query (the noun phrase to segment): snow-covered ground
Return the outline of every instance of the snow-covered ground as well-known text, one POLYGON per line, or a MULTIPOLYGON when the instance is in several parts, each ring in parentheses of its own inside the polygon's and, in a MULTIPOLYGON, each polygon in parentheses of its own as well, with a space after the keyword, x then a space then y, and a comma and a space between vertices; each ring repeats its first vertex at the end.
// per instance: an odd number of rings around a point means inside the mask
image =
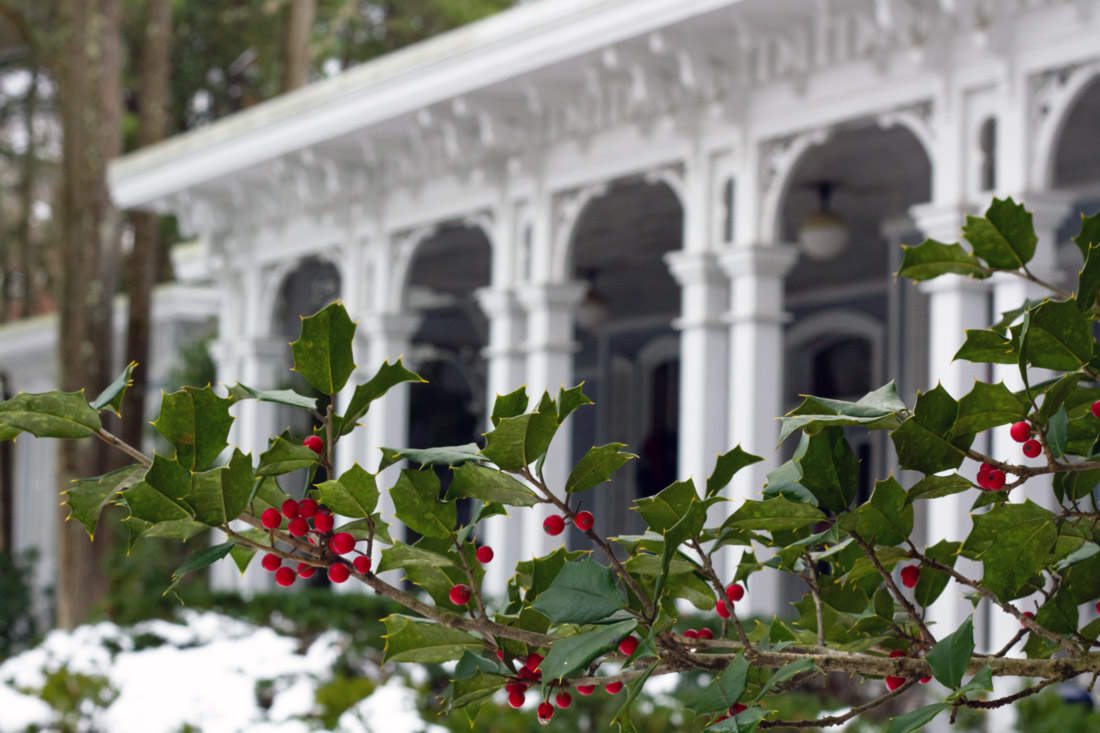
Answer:
MULTIPOLYGON (((56 720, 57 713, 36 695, 47 682, 47 675, 63 668, 71 673, 105 678, 118 696, 106 707, 86 706, 80 718, 91 729, 116 733, 177 733, 187 725, 204 733, 302 733, 320 728, 316 720, 305 719, 315 711, 315 690, 331 678, 331 669, 348 640, 335 631, 321 635, 303 650, 298 639, 214 613, 184 613, 181 625, 156 620, 126 629, 107 623, 85 626, 70 632, 52 631, 39 646, 0 664, 0 733, 20 733, 37 728, 48 729, 56 720), (256 693, 258 683, 271 686, 270 707, 261 706, 256 693), (149 639, 151 635, 166 643, 140 649, 134 640, 149 639)), ((353 733, 410 732, 444 733, 445 729, 425 723, 417 711, 417 694, 397 675, 384 680, 376 667, 362 671, 380 684, 374 693, 340 716, 337 730, 353 733)))

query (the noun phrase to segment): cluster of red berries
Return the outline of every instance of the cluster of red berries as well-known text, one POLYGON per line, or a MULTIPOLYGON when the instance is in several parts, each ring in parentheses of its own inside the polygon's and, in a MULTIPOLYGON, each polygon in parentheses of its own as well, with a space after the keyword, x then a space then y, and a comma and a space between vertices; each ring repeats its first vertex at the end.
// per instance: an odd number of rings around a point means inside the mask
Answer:
POLYGON ((715 608, 717 614, 721 617, 727 619, 731 617, 731 610, 734 603, 741 600, 744 596, 745 590, 740 584, 734 583, 726 587, 726 593, 728 601, 728 606, 726 599, 721 599, 717 601, 715 608))
MULTIPOLYGON (((894 691, 905 683, 907 678, 895 676, 887 676, 884 680, 889 691, 894 691)), ((905 652, 900 650, 890 651, 889 658, 899 658, 907 656, 905 652)), ((931 681, 932 677, 928 676, 919 679, 919 684, 926 684, 931 681)))
POLYGON ((919 566, 915 565, 909 565, 901 569, 901 576, 902 584, 908 588, 915 588, 919 580, 920 572, 919 566))
MULTIPOLYGON (((459 606, 464 606, 470 601, 472 594, 471 590, 466 584, 456 584, 449 590, 449 598, 452 603, 459 606)), ((494 551, 490 546, 485 545, 478 548, 475 553, 477 560, 482 564, 488 564, 494 557, 494 551)))
POLYGON ((1020 421, 1013 424, 1010 429, 1010 435, 1014 441, 1023 444, 1022 448, 1024 455, 1030 458, 1034 458, 1040 455, 1042 451, 1042 447, 1039 441, 1031 437, 1034 432, 1030 423, 1026 421, 1020 421))
POLYGON ((977 483, 980 488, 987 491, 997 491, 1004 488, 1006 481, 1006 474, 1001 470, 993 467, 991 464, 983 462, 980 467, 977 478, 977 483))
MULTIPOLYGON (((517 709, 523 706, 528 688, 542 680, 542 673, 539 668, 545 657, 537 653, 531 653, 525 659, 523 664, 515 676, 505 687, 508 697, 508 702, 511 707, 517 709)), ((563 709, 570 707, 572 703, 572 695, 566 690, 562 689, 555 694, 553 704, 547 699, 539 704, 536 710, 538 721, 544 725, 549 723, 556 708, 563 709)), ((620 642, 619 650, 628 655, 637 647, 638 641, 634 636, 628 636, 620 642)), ((610 694, 618 694, 623 688, 623 682, 615 681, 604 685, 604 690, 610 694)), ((595 692, 595 685, 577 685, 574 689, 579 695, 588 696, 595 692)), ((503 661, 504 655, 503 650, 497 650, 497 657, 503 661)))
MULTIPOLYGON (((543 526, 545 533, 551 536, 556 536, 562 533, 566 525, 565 519, 559 515, 550 515, 544 521, 543 526)), ((575 515, 573 522, 577 529, 584 531, 592 529, 594 522, 594 515, 588 511, 581 511, 575 515)))

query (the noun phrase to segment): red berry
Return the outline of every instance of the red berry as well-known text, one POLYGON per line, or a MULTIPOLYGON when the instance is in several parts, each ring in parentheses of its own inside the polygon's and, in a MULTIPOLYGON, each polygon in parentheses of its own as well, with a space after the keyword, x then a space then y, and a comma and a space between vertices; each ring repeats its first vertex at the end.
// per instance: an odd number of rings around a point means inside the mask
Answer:
POLYGON ((562 691, 555 696, 555 703, 558 708, 564 709, 570 707, 572 700, 571 696, 568 692, 562 691))
POLYGON ((521 682, 514 682, 506 684, 505 689, 509 694, 515 693, 517 692, 521 694, 525 693, 528 688, 528 685, 521 682))
POLYGON ((1040 442, 1034 439, 1031 439, 1023 444, 1023 452, 1027 457, 1034 458, 1040 455, 1042 450, 1040 442))
POLYGON ((928 677, 923 677, 919 679, 919 683, 922 684, 926 684, 931 681, 932 677, 930 676, 926 676, 928 677))
POLYGON ((623 683, 619 681, 615 681, 607 684, 604 689, 608 693, 613 695, 617 694, 621 691, 623 687, 623 683))
POLYGON ((588 696, 594 693, 595 689, 595 685, 577 685, 575 688, 578 694, 584 696, 588 696))
POLYGON ((540 723, 545 725, 549 722, 553 715, 554 709, 552 705, 549 702, 545 701, 540 703, 537 709, 537 716, 540 723))
POLYGON ((894 650, 889 653, 889 658, 898 658, 905 657, 906 653, 900 650, 894 650))
POLYGON ((494 556, 494 552, 492 548, 486 545, 478 548, 476 551, 475 556, 479 563, 483 564, 487 564, 493 560, 494 556))
POLYGON ((904 586, 908 588, 914 588, 918 583, 920 572, 919 566, 913 565, 905 566, 901 571, 901 579, 904 586))
POLYGON ((275 579, 278 585, 286 587, 292 585, 297 577, 294 571, 288 567, 280 567, 275 574, 275 579))
POLYGON ((508 701, 510 706, 516 709, 520 708, 523 706, 525 699, 525 692, 512 690, 508 695, 508 701))
POLYGON ((314 529, 319 532, 324 533, 332 531, 334 524, 334 519, 332 514, 328 512, 318 512, 314 518, 314 529))
POLYGON ((994 466, 984 461, 980 466, 978 473, 978 477, 987 476, 993 469, 994 471, 994 466))
POLYGON ((299 509, 298 502, 292 499, 287 499, 282 505, 281 509, 284 516, 288 519, 293 519, 299 516, 299 509))
POLYGON ((687 629, 682 634, 683 637, 691 639, 699 639, 699 632, 693 629, 687 629))
POLYGON ((888 690, 894 691, 905 683, 905 677, 887 676, 885 680, 888 690))
POLYGON ((723 618, 730 618, 731 616, 730 610, 727 607, 725 600, 718 600, 715 608, 718 615, 723 618))
POLYGON ((316 514, 318 509, 318 505, 316 501, 310 498, 306 498, 299 502, 298 508, 300 516, 304 518, 313 518, 316 514))
POLYGON ((1100 613, 1100 601, 1098 601, 1096 605, 1096 610, 1099 615, 1100 613))
POLYGON ((307 437, 303 441, 303 446, 307 447, 319 455, 324 451, 324 442, 320 436, 312 435, 307 437))
POLYGON ((280 557, 271 553, 266 553, 261 562, 264 569, 270 572, 275 572, 283 565, 280 557))
POLYGON ((744 588, 739 584, 735 583, 728 586, 726 589, 727 596, 732 603, 740 600, 744 597, 744 588))
POLYGON ((712 640, 714 637, 713 632, 708 628, 703 628, 698 631, 698 638, 706 640, 712 640))
POLYGON ((561 534, 564 529, 565 525, 564 519, 559 515, 550 515, 545 519, 543 524, 544 530, 548 535, 553 536, 561 534))
POLYGON ((735 703, 730 709, 730 714, 736 715, 747 710, 747 706, 741 703, 735 703))
POLYGON ((288 527, 288 532, 295 537, 303 537, 309 532, 309 526, 307 520, 299 516, 290 521, 288 527))
POLYGON ((517 675, 519 679, 532 682, 541 680, 541 671, 532 671, 524 667, 518 671, 517 675))
POLYGON ((720 722, 729 718, 731 716, 727 713, 715 718, 713 722, 720 722))
POLYGON ((1091 412, 1094 417, 1100 418, 1100 400, 1096 400, 1091 406, 1091 412))
POLYGON ((347 532, 341 532, 334 535, 331 539, 329 544, 330 548, 334 553, 342 555, 352 551, 354 549, 355 541, 353 537, 347 532))
POLYGON ((504 652, 501 648, 496 650, 496 655, 499 660, 503 661, 504 657, 504 652))
POLYGON ((1020 421, 1013 424, 1010 429, 1010 435, 1015 442, 1022 443, 1026 442, 1031 437, 1031 425, 1026 421, 1020 421))
POLYGON ((304 579, 310 579, 315 573, 315 567, 301 562, 298 563, 297 572, 298 576, 304 579))
POLYGON ((335 583, 344 583, 350 576, 350 571, 346 565, 342 563, 336 563, 328 568, 328 576, 330 580, 335 583))
POLYGON ((524 668, 531 673, 537 672, 544 658, 543 656, 537 653, 530 653, 526 658, 524 664, 524 668))
POLYGON ((357 556, 353 561, 353 566, 356 572, 362 575, 368 574, 371 570, 372 564, 371 558, 364 556, 357 556))
POLYGON ((984 488, 993 491, 997 491, 1005 487, 1006 481, 1006 476, 1004 472, 998 469, 995 469, 987 476, 984 488))
POLYGON ((471 592, 468 586, 464 584, 456 584, 451 589, 449 593, 449 599, 453 604, 461 606, 467 604, 471 597, 471 592))
POLYGON ((577 528, 582 531, 588 531, 593 527, 594 521, 594 517, 592 513, 588 511, 581 511, 575 516, 574 523, 577 528))
MULTIPOLYGON (((1027 611, 1022 614, 1022 616, 1032 620, 1036 617, 1033 612, 1027 611)), ((1026 628, 1026 624, 1021 619, 1021 626, 1026 628)))
POLYGON ((639 640, 633 636, 627 636, 619 643, 619 651, 624 655, 628 657, 633 654, 639 644, 639 640))
POLYGON ((263 527, 267 529, 275 529, 279 527, 283 521, 279 511, 273 508, 267 508, 261 515, 261 522, 263 527))

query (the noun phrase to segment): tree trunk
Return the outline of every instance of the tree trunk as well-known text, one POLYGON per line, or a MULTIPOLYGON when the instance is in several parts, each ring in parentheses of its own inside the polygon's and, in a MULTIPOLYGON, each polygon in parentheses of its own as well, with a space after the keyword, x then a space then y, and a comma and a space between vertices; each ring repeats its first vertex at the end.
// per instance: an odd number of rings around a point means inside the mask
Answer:
POLYGON ((307 84, 310 62, 309 43, 311 38, 316 9, 316 0, 291 0, 286 31, 283 77, 283 91, 291 91, 307 84))
MULTIPOLYGON (((135 212, 132 216, 134 239, 127 274, 129 297, 129 314, 125 358, 139 363, 123 404, 122 438, 131 445, 141 446, 146 423, 144 412, 149 372, 152 292, 158 270, 158 254, 160 246, 159 217, 151 212, 135 212)), ((139 146, 144 147, 160 141, 167 132, 171 40, 172 0, 148 0, 140 59, 141 67, 138 95, 139 117, 139 146)))
POLYGON ((21 208, 15 234, 15 239, 20 249, 19 263, 23 273, 23 302, 20 316, 25 319, 33 315, 35 308, 35 270, 31 228, 34 206, 36 174, 38 164, 35 131, 35 119, 38 113, 39 80, 37 67, 31 71, 31 77, 24 104, 24 132, 27 138, 23 157, 19 196, 21 208))
MULTIPOLYGON (((106 180, 107 162, 121 151, 121 50, 120 27, 122 0, 58 0, 61 38, 56 66, 58 104, 63 127, 60 193, 60 222, 62 254, 60 286, 60 381, 64 390, 84 389, 93 396, 112 380, 112 302, 117 283, 118 255, 118 216, 111 203, 106 180)), ((60 626, 71 627, 85 620, 94 604, 104 595, 107 585, 101 559, 106 553, 106 536, 91 544, 79 523, 63 521, 69 510, 63 506, 59 512, 57 619, 60 626)), ((94 476, 104 472, 108 462, 104 444, 84 439, 60 451, 61 487, 74 477, 94 476)))

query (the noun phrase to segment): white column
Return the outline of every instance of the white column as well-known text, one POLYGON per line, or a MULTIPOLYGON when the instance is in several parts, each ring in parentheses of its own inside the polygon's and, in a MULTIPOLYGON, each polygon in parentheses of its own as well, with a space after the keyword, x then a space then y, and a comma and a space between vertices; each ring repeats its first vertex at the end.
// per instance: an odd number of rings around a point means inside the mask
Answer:
MULTIPOLYGON (((546 390, 555 398, 562 387, 571 388, 575 348, 573 337, 573 316, 576 307, 585 295, 584 283, 539 283, 525 286, 518 294, 527 314, 526 370, 528 389, 532 402, 536 404, 546 390)), ((563 542, 562 537, 550 537, 541 529, 545 517, 552 513, 548 505, 542 504, 521 513, 521 559, 546 555, 563 542)), ((552 490, 561 493, 571 467, 571 428, 568 420, 559 430, 544 464, 544 476, 552 490)))
MULTIPOLYGON (((522 345, 525 319, 525 313, 514 290, 510 288, 483 288, 476 293, 480 306, 489 320, 489 344, 482 352, 488 367, 486 415, 491 415, 496 397, 516 390, 526 382, 525 365, 525 353, 522 345)), ((487 566, 483 586, 484 593, 498 596, 504 593, 517 562, 525 558, 521 553, 522 541, 521 529, 515 517, 497 516, 481 521, 482 540, 494 548, 495 560, 487 566)), ((516 510, 515 514, 525 513, 529 510, 516 510)))
MULTIPOLYGON (((929 297, 928 389, 940 384, 957 400, 969 393, 978 379, 985 380, 990 375, 987 366, 962 360, 953 361, 954 355, 964 342, 966 329, 983 329, 990 325, 990 306, 989 287, 983 282, 956 275, 947 275, 921 284, 921 290, 929 297)), ((972 527, 969 508, 974 496, 965 492, 932 501, 925 517, 925 543, 930 546, 942 540, 964 542, 972 527)), ((912 208, 911 213, 918 227, 927 237, 948 243, 958 241, 969 208, 957 205, 923 205, 912 208)), ((928 619, 934 624, 933 633, 939 638, 953 632, 972 611, 971 604, 962 597, 965 589, 952 581, 941 596, 928 611, 928 619)), ((981 571, 973 561, 959 558, 955 568, 968 575, 981 571)), ((967 460, 959 470, 974 479, 978 465, 967 460)))
POLYGON ((672 325, 680 331, 680 403, 678 469, 681 479, 695 478, 697 489, 704 485, 718 455, 730 448, 726 439, 729 342, 729 328, 723 317, 729 298, 729 287, 716 257, 713 253, 676 251, 664 256, 673 276, 681 286, 681 316, 672 325))
MULTIPOLYGON (((735 501, 728 509, 734 512, 742 499, 759 498, 766 474, 776 466, 774 458, 783 403, 784 324, 789 319, 784 309, 784 279, 798 257, 793 246, 776 243, 765 246, 737 246, 720 253, 720 265, 730 279, 729 340, 728 447, 739 444, 748 452, 764 457, 764 461, 742 469, 734 478, 728 494, 735 501)), ((779 576, 774 570, 754 574, 750 591, 746 596, 744 614, 771 614, 779 611, 779 576)), ((734 567, 728 565, 722 570, 731 578, 734 567)))

